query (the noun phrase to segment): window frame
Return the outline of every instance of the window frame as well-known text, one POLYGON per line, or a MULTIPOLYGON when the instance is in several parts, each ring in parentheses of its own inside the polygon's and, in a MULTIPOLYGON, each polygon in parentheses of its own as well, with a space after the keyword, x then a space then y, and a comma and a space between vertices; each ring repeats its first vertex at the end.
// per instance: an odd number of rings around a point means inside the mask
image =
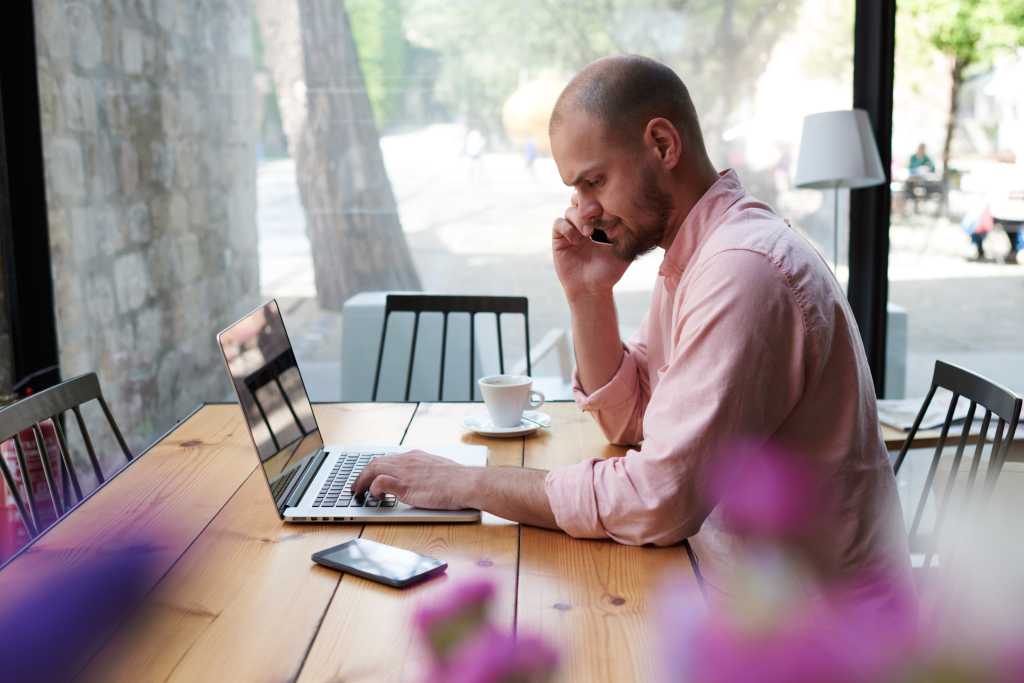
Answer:
POLYGON ((849 262, 848 299, 859 327, 878 397, 884 396, 887 331, 889 236, 891 199, 890 180, 894 74, 896 0, 857 0, 855 12, 853 106, 865 110, 873 128, 886 181, 880 186, 851 191, 849 223, 849 262))
POLYGON ((10 329, 14 388, 19 395, 40 390, 60 382, 58 346, 49 242, 33 10, 32 0, 10 0, 0 11, 0 184, 7 201, 0 203, 0 250, 7 294, 6 313, 10 329))

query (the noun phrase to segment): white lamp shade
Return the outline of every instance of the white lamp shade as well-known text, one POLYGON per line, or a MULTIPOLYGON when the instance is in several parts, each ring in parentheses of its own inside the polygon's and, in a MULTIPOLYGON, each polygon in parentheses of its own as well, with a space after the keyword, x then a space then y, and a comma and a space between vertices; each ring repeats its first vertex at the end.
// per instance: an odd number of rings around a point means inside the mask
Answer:
POLYGON ((808 115, 804 120, 795 180, 794 185, 801 188, 830 188, 834 187, 859 188, 877 185, 885 182, 885 176, 867 114, 863 109, 824 112, 808 115))

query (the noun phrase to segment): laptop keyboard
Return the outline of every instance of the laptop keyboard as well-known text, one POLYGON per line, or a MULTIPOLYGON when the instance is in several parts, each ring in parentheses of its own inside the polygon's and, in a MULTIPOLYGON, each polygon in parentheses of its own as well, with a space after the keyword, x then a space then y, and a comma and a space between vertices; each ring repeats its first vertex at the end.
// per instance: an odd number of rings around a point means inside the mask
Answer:
POLYGON ((375 457, 384 453, 342 453, 333 467, 313 503, 313 507, 332 508, 344 507, 351 508, 375 508, 385 511, 396 508, 397 499, 393 494, 386 494, 381 500, 367 493, 364 497, 353 496, 351 487, 365 466, 375 457))

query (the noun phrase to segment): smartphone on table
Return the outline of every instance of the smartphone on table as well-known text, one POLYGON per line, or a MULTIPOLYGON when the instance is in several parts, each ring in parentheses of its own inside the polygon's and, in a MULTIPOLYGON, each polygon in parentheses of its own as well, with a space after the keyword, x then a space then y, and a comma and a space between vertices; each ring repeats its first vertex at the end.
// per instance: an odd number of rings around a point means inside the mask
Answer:
POLYGON ((365 539, 357 538, 336 546, 314 553, 310 559, 317 563, 347 573, 395 587, 402 587, 422 581, 445 571, 447 567, 446 562, 407 550, 365 539))

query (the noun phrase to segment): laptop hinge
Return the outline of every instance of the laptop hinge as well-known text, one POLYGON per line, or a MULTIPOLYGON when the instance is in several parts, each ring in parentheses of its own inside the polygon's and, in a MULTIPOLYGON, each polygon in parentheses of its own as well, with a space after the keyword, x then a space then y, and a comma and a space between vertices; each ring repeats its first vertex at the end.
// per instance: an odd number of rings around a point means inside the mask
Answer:
POLYGON ((327 452, 321 448, 313 455, 307 459, 306 464, 300 474, 294 481, 284 499, 282 511, 298 505, 305 493, 308 487, 315 477, 327 455, 327 452))

